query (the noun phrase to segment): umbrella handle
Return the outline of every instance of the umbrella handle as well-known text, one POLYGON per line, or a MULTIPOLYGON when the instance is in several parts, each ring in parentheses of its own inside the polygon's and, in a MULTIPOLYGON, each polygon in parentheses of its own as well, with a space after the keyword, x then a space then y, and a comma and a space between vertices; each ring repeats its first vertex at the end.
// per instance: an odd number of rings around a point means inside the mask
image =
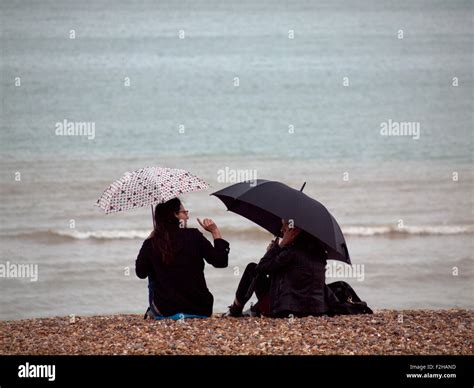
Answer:
POLYGON ((275 237, 272 241, 273 246, 275 246, 275 244, 278 245, 278 241, 279 237, 275 235, 274 237, 275 237))

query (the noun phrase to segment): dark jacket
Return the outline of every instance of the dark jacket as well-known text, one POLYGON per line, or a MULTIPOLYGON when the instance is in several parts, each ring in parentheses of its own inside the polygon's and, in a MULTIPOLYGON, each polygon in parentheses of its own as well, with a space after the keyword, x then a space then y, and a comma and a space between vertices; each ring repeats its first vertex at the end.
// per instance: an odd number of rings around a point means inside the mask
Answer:
POLYGON ((222 239, 214 239, 214 246, 207 240, 199 230, 192 228, 178 229, 173 239, 176 250, 173 261, 170 265, 166 265, 163 261, 160 253, 153 249, 152 239, 145 240, 136 261, 136 273, 139 278, 145 278, 149 276, 155 285, 154 292, 154 302, 160 313, 166 316, 182 313, 210 316, 212 315, 213 297, 207 287, 204 275, 205 261, 217 268, 225 268, 228 264, 229 243, 222 239))
POLYGON ((296 244, 282 248, 277 245, 267 252, 258 265, 256 270, 262 274, 270 275, 270 289, 269 293, 270 303, 270 312, 272 316, 287 316, 292 313, 296 316, 317 315, 326 313, 328 309, 325 296, 325 270, 327 254, 323 247, 318 244, 307 245, 303 244, 296 244))

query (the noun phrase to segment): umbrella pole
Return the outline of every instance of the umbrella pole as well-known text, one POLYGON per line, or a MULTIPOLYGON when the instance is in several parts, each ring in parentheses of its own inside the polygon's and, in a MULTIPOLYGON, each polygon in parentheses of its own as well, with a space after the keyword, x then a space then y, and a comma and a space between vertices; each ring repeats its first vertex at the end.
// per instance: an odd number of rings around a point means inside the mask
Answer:
POLYGON ((155 222, 154 209, 152 204, 151 206, 152 217, 153 225, 153 230, 155 230, 155 222))
POLYGON ((305 181, 302 186, 300 190, 300 192, 302 192, 306 184, 306 181, 305 181))

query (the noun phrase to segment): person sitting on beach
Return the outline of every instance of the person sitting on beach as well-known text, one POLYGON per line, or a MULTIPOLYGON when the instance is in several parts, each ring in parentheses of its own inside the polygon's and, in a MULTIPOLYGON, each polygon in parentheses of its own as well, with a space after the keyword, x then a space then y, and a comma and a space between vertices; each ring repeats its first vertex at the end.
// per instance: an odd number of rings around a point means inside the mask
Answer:
POLYGON ((228 266, 229 243, 221 237, 221 233, 215 223, 210 219, 198 220, 199 224, 207 231, 211 233, 214 239, 214 247, 197 228, 186 228, 188 218, 188 211, 183 206, 179 199, 175 198, 156 206, 154 231, 144 242, 136 260, 136 275, 142 279, 148 277, 150 284, 150 309, 154 317, 167 316, 172 316, 178 313, 208 317, 212 315, 213 303, 213 296, 208 289, 205 281, 204 272, 205 261, 217 268, 224 268, 228 266))
POLYGON ((240 317, 244 307, 254 292, 258 300, 257 304, 244 314, 253 316, 262 314, 266 316, 277 317, 320 315, 326 314, 328 309, 325 296, 325 269, 327 258, 327 253, 321 243, 309 234, 296 227, 290 228, 289 223, 282 219, 282 230, 283 236, 280 242, 272 241, 268 247, 267 252, 258 264, 254 263, 248 264, 239 283, 234 301, 225 316, 240 317))

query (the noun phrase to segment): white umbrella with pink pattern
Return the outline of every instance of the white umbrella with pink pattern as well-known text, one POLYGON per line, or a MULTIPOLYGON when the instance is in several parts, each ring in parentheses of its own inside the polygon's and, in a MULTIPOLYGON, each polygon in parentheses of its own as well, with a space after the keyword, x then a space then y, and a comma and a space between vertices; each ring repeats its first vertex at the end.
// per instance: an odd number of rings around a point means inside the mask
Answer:
POLYGON ((106 189, 98 200, 96 204, 105 211, 106 214, 128 210, 146 206, 152 206, 159 203, 163 203, 171 199, 186 193, 198 191, 206 189, 210 187, 205 181, 182 169, 178 169, 159 167, 147 167, 132 172, 128 172, 121 178, 113 183, 106 189))

